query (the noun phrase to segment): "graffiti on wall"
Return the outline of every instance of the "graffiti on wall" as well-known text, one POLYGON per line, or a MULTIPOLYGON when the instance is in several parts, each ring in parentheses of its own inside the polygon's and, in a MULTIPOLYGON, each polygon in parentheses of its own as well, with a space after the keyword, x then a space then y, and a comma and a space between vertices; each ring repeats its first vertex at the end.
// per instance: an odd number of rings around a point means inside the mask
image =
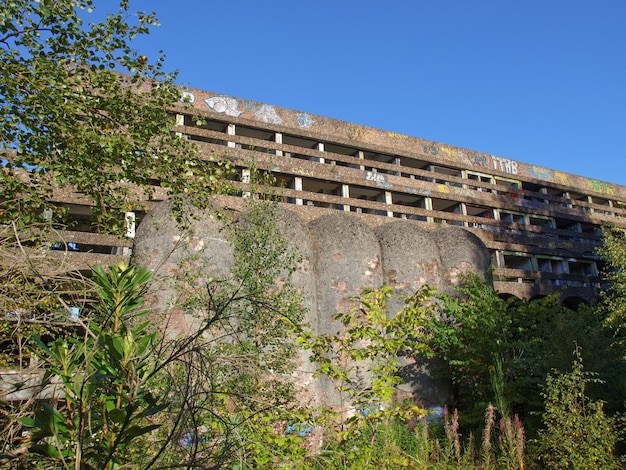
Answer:
POLYGON ((420 188, 413 188, 404 186, 403 189, 404 192, 417 195, 427 196, 427 197, 431 196, 432 192, 429 190, 424 189, 420 188))
POLYGON ((388 136, 394 138, 404 139, 408 139, 408 136, 406 135, 394 132, 388 132, 388 136))
POLYGON ((607 183, 597 180, 588 180, 588 186, 594 191, 610 195, 615 195, 615 188, 611 185, 607 183))
POLYGON ((461 153, 456 150, 445 145, 442 145, 439 150, 441 154, 448 157, 455 158, 461 153))
POLYGON ((471 164, 475 165, 484 166, 488 166, 488 159, 486 155, 481 153, 471 152, 469 152, 468 157, 469 160, 471 164))
POLYGON ((203 100, 210 110, 218 113, 225 114, 229 116, 238 117, 244 112, 239 109, 239 104, 236 99, 224 96, 215 96, 210 98, 203 100))
POLYGON ((195 102, 195 94, 191 92, 187 91, 181 90, 181 95, 180 102, 183 103, 194 104, 195 102))
POLYGON ((422 146, 422 150, 426 153, 428 154, 437 155, 439 151, 438 147, 433 144, 426 144, 422 146))
POLYGON ((297 122, 300 127, 305 128, 310 128, 314 121, 312 119, 308 114, 304 113, 298 113, 297 116, 297 122))
POLYGON ((563 184, 569 184, 569 178, 567 174, 562 172, 556 171, 554 171, 554 177, 556 182, 563 184))
POLYGON ((492 157, 493 168, 499 171, 511 174, 518 174, 518 164, 516 161, 508 159, 497 157, 492 157))
POLYGON ((546 168, 538 167, 534 165, 530 167, 529 172, 530 176, 537 179, 548 180, 554 180, 554 172, 546 168))
POLYGON ((274 107, 269 105, 263 104, 259 109, 254 112, 255 116, 260 119, 265 123, 278 124, 282 124, 282 119, 277 113, 274 107))
POLYGON ((488 165, 488 155, 480 153, 468 151, 458 150, 457 153, 459 158, 467 164, 476 166, 480 166, 487 167, 488 165))
POLYGON ((230 116, 237 117, 251 118, 253 116, 266 123, 281 125, 283 119, 279 116, 274 107, 266 104, 260 105, 250 101, 241 101, 231 97, 220 95, 211 97, 203 100, 209 109, 214 112, 230 116))
POLYGON ((375 182, 377 186, 389 189, 393 187, 393 185, 392 184, 387 182, 385 175, 375 172, 371 171, 367 171, 365 177, 366 180, 375 182))

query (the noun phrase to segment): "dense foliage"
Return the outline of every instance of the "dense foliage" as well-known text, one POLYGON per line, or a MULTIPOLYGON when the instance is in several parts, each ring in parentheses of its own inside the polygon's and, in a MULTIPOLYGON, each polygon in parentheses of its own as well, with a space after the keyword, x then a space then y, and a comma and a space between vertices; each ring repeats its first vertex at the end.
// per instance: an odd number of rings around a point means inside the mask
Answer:
POLYGON ((545 428, 541 433, 539 443, 539 460, 546 468, 563 469, 585 469, 592 468, 613 469, 622 468, 622 462, 614 454, 616 445, 620 437, 618 422, 604 413, 602 401, 591 401, 586 394, 587 385, 597 380, 592 374, 585 372, 579 352, 576 349, 571 372, 548 375, 544 393, 545 403, 545 410, 543 414, 543 421, 545 428))
POLYGON ((67 184, 71 190, 78 190, 93 206, 93 222, 100 230, 124 234, 124 212, 141 206, 141 200, 151 196, 154 184, 163 186, 175 201, 184 196, 198 204, 206 203, 206 196, 224 188, 224 177, 229 171, 228 163, 198 158, 196 147, 172 133, 174 118, 169 111, 181 98, 181 93, 173 83, 174 76, 162 71, 162 56, 152 60, 132 49, 131 42, 136 36, 148 33, 149 27, 158 24, 153 13, 131 12, 128 0, 120 0, 111 14, 95 17, 93 0, 11 0, 3 3, 0 15, 0 142, 4 167, 0 174, 3 196, 0 202, 0 221, 30 224, 46 209, 57 209, 50 201, 52 192, 67 184))
MULTIPOLYGON (((201 155, 192 142, 178 137, 173 131, 175 120, 172 109, 184 105, 181 92, 173 83, 175 75, 163 72, 163 57, 147 58, 132 48, 132 39, 147 33, 158 21, 152 12, 133 12, 127 0, 112 3, 87 0, 9 0, 0 9, 0 195, 0 311, 12 314, 12 318, 0 318, 3 330, 14 330, 24 338, 19 344, 28 344, 27 330, 42 330, 38 322, 65 322, 73 315, 72 308, 91 302, 95 294, 81 272, 71 271, 49 248, 69 249, 64 230, 75 228, 68 216, 69 208, 56 202, 55 192, 62 192, 91 207, 87 225, 96 230, 123 236, 127 229, 126 213, 141 210, 156 191, 171 200, 175 214, 182 226, 186 225, 189 211, 182 210, 183 202, 205 207, 211 194, 229 192, 230 163, 217 156, 201 155)), ((0 362, 9 363, 10 358, 0 354, 0 362)), ((22 357, 27 348, 20 348, 22 357)))
POLYGON ((442 306, 428 324, 431 335, 430 343, 434 355, 442 359, 444 364, 439 373, 453 384, 456 405, 461 410, 464 421, 475 429, 481 425, 484 410, 489 403, 495 403, 494 382, 500 372, 503 376, 501 393, 513 411, 523 416, 532 435, 540 425, 537 413, 544 409, 540 388, 553 368, 562 372, 569 370, 571 351, 578 346, 587 363, 606 383, 594 383, 588 390, 596 396, 606 396, 612 410, 620 409, 625 396, 623 378, 625 369, 620 350, 614 344, 613 331, 606 327, 604 316, 599 308, 583 305, 574 311, 562 305, 557 295, 529 301, 501 297, 492 285, 471 274, 463 277, 458 290, 461 296, 441 296, 442 306))

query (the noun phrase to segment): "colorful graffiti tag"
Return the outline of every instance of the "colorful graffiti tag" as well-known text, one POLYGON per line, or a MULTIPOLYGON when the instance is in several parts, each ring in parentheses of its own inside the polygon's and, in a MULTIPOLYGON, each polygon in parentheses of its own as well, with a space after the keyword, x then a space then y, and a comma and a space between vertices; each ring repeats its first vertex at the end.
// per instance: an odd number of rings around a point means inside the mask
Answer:
POLYGON ((429 153, 433 155, 437 155, 439 151, 436 145, 423 145, 422 150, 426 153, 428 154, 429 153))
POLYGON ((371 171, 367 171, 365 177, 366 180, 375 182, 377 186, 389 189, 393 187, 393 185, 392 184, 387 182, 385 175, 371 171))
POLYGON ((389 137, 403 139, 408 139, 408 136, 406 135, 394 132, 388 132, 387 134, 389 137))
POLYGON ((615 188, 611 185, 607 183, 597 180, 588 180, 588 186, 594 191, 599 192, 610 195, 615 195, 615 188))
POLYGON ((515 161, 503 158, 497 157, 492 157, 493 168, 498 171, 499 171, 511 174, 518 174, 518 163, 515 161))
POLYGON ((239 104, 237 100, 233 98, 225 96, 215 96, 203 100, 210 110, 218 113, 222 113, 231 116, 238 117, 244 112, 239 109, 239 104))
MULTIPOLYGON (((488 156, 484 154, 480 153, 463 151, 464 150, 458 150, 457 153, 459 158, 467 163, 471 165, 476 165, 486 167, 488 166, 488 156)), ((450 150, 448 154, 452 153, 450 150)))
POLYGON ((554 172, 546 168, 538 167, 534 165, 530 167, 529 172, 530 176, 534 178, 539 179, 553 181, 554 179, 554 172))
POLYGON ((196 99, 195 94, 191 92, 182 90, 181 93, 180 103, 185 103, 194 104, 196 99))
POLYGON ((278 125, 282 124, 282 119, 277 113, 273 106, 268 105, 264 104, 254 113, 256 117, 267 123, 275 124, 278 125))

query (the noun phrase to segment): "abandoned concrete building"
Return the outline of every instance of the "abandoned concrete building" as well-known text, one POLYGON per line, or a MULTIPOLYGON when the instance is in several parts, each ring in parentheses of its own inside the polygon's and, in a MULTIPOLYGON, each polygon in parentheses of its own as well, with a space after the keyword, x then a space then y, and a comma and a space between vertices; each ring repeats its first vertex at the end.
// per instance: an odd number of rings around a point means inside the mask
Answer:
MULTIPOLYGON (((626 226, 626 187, 474 151, 387 131, 199 90, 186 89, 187 104, 176 109, 176 130, 199 144, 205 154, 225 154, 236 161, 239 171, 236 183, 244 196, 249 162, 274 173, 286 207, 307 224, 324 215, 338 212, 355 217, 372 228, 395 221, 404 221, 430 232, 442 228, 459 227, 481 240, 488 252, 496 289, 504 295, 531 298, 559 290, 566 302, 590 301, 600 286, 599 263, 595 250, 601 241, 603 224, 626 226), (204 119, 202 126, 195 123, 197 115, 204 119)), ((91 233, 73 232, 69 239, 79 249, 69 254, 87 264, 112 264, 117 256, 129 256, 134 243, 91 233)), ((66 200, 76 217, 84 217, 90 210, 75 201, 66 200)), ((141 214, 129 214, 139 222, 141 214)), ((440 251, 447 252, 452 247, 440 247, 440 251)))
MULTIPOLYGON (((528 299, 559 291, 565 304, 592 300, 601 286, 601 261, 595 252, 602 239, 602 227, 609 224, 626 228, 626 187, 474 151, 396 133, 199 90, 186 89, 186 102, 171 111, 176 115, 175 132, 198 143, 203 157, 226 156, 237 165, 233 183, 240 196, 220 196, 218 203, 242 212, 250 198, 250 165, 272 172, 281 202, 278 225, 288 240, 300 251, 303 261, 293 280, 302 291, 308 312, 307 322, 319 333, 329 333, 336 327, 335 314, 347 310, 362 287, 377 287, 386 282, 402 295, 427 284, 441 290, 452 290, 460 273, 470 271, 483 275, 491 268, 494 286, 502 295, 528 299)), ((86 271, 93 265, 109 266, 132 257, 139 263, 171 274, 181 257, 173 255, 181 235, 171 219, 168 201, 155 197, 149 214, 127 212, 128 230, 126 239, 90 232, 90 206, 79 194, 60 190, 55 199, 67 207, 77 226, 61 234, 70 250, 50 250, 50 257, 62 258, 64 264, 86 271)), ((189 241, 192 250, 200 250, 214 270, 227 272, 232 251, 217 219, 208 216, 195 222, 195 238, 189 241)), ((424 403, 446 403, 437 386, 429 385, 427 372, 410 389, 421 394, 424 403)), ((194 326, 182 312, 167 311, 174 334, 194 326)), ((159 306, 168 305, 173 294, 167 280, 158 287, 159 306)), ((324 403, 337 402, 326 384, 313 385, 324 403)), ((303 384, 312 380, 310 365, 304 365, 303 384)))
POLYGON ((253 159, 258 167, 271 170, 281 186, 284 202, 307 221, 333 211, 351 213, 372 226, 399 220, 405 220, 429 229, 454 226, 462 227, 482 240, 490 255, 495 286, 500 293, 529 298, 560 290, 565 301, 590 300, 600 285, 599 262, 595 250, 601 241, 603 224, 626 225, 626 188, 616 185, 504 158, 386 131, 198 90, 186 90, 191 106, 177 109, 177 130, 200 144, 206 153, 224 153, 235 158, 240 166, 241 182, 246 183, 246 164, 253 159), (201 115, 206 120, 202 126, 195 125, 194 115, 201 115))

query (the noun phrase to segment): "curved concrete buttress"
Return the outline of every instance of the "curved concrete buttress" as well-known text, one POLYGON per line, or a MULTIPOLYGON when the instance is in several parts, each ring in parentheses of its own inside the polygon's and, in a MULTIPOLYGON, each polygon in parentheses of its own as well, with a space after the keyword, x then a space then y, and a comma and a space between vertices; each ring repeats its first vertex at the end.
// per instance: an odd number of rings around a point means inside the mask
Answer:
POLYGON ((152 300, 164 316, 163 325, 168 336, 173 337, 182 334, 188 333, 198 326, 198 319, 184 312, 178 305, 184 296, 176 282, 186 274, 196 275, 195 284, 186 288, 204 288, 204 280, 209 277, 228 278, 232 264, 232 250, 227 238, 228 233, 224 228, 224 224, 215 217, 213 210, 208 210, 192 222, 190 229, 187 233, 182 233, 172 215, 170 201, 163 201, 141 223, 137 229, 134 248, 133 261, 153 272, 153 282, 147 297, 148 301, 152 300))
POLYGON ((357 218, 343 213, 337 213, 323 216, 312 221, 309 225, 313 241, 314 269, 316 283, 318 314, 318 323, 317 328, 319 333, 336 333, 340 328, 340 324, 331 318, 336 314, 349 312, 352 305, 350 299, 360 294, 364 288, 376 288, 382 286, 382 273, 380 267, 381 256, 378 240, 371 229, 357 218))
POLYGON ((442 265, 438 246, 430 232, 413 223, 400 221, 380 225, 374 229, 379 240, 381 252, 383 281, 394 289, 394 295, 389 302, 389 313, 392 317, 404 304, 404 298, 412 294, 425 284, 437 289, 443 288, 442 265))
POLYGON ((460 227, 446 227, 433 232, 433 235, 439 248, 443 271, 444 281, 444 292, 455 294, 454 286, 457 286, 459 282, 459 274, 472 272, 484 279, 487 272, 491 264, 491 259, 488 251, 481 239, 472 233, 460 227))
MULTIPOLYGON (((316 280, 317 302, 317 333, 322 334, 338 334, 344 326, 333 318, 337 313, 349 313, 354 303, 350 299, 360 294, 364 288, 376 288, 382 285, 382 277, 380 267, 380 250, 377 238, 369 227, 357 218, 344 213, 327 214, 309 223, 313 244, 314 262, 314 272, 316 280)), ((321 401, 328 406, 342 410, 347 416, 355 411, 339 393, 328 379, 322 377, 321 382, 322 392, 321 401)), ((356 364, 348 364, 349 373, 357 388, 368 386, 372 379, 364 368, 356 364)))
MULTIPOLYGON (((315 280, 312 269, 313 259, 313 252, 311 236, 306 223, 293 212, 283 207, 277 206, 275 214, 276 218, 275 222, 277 232, 284 237, 288 244, 288 248, 297 254, 298 260, 295 270, 291 274, 291 284, 301 292, 303 304, 307 312, 305 320, 308 324, 316 323, 315 286, 315 280)), ((290 267, 285 267, 275 284, 279 286, 286 282, 290 267)), ((247 211, 241 214, 236 223, 245 223, 247 211)))
MULTIPOLYGON (((378 226, 375 230, 380 241, 384 282, 394 288, 394 294, 389 303, 389 312, 392 316, 404 306, 404 299, 426 284, 441 291, 445 286, 444 274, 439 247, 436 241, 436 234, 410 222, 398 221, 378 226)), ((401 366, 399 373, 406 383, 398 385, 397 398, 414 400, 424 407, 443 406, 451 400, 448 384, 443 381, 433 379, 433 368, 436 367, 433 361, 423 357, 403 356, 399 358, 401 366)))
MULTIPOLYGON (((303 305, 305 312, 304 322, 312 328, 317 324, 316 289, 313 268, 313 245, 310 233, 306 223, 290 210, 279 206, 276 211, 276 228, 279 234, 283 236, 288 243, 288 249, 296 252, 299 258, 295 271, 291 273, 291 283, 301 294, 303 305)), ((321 394, 321 387, 319 378, 313 377, 317 367, 309 359, 310 355, 309 351, 303 351, 294 373, 294 379, 297 385, 299 400, 316 405, 320 405, 319 399, 321 394)), ((289 275, 287 266, 276 281, 276 285, 280 287, 289 275)), ((247 211, 238 218, 238 223, 245 223, 247 211)))

